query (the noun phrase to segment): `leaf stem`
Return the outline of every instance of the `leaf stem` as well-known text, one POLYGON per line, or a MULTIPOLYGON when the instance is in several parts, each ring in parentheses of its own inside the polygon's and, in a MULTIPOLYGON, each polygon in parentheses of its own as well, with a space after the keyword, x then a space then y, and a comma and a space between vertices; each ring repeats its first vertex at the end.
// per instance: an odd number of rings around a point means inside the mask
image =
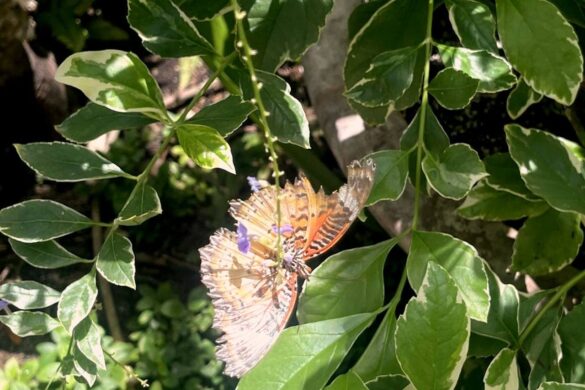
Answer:
POLYGON ((425 62, 423 83, 422 98, 420 110, 420 119, 418 132, 417 149, 417 156, 415 180, 415 189, 414 212, 412 224, 413 231, 417 228, 419 219, 421 190, 421 171, 422 155, 424 147, 424 134, 426 123, 426 112, 428 104, 428 89, 430 70, 430 59, 432 44, 432 33, 433 7, 433 0, 429 0, 427 22, 427 27, 425 43, 426 45, 425 62))
POLYGON ((243 21, 246 12, 240 9, 237 0, 231 0, 231 3, 235 17, 236 24, 237 40, 236 47, 241 49, 243 52, 242 58, 250 75, 254 99, 253 103, 257 106, 259 114, 259 126, 263 130, 266 141, 266 145, 273 168, 273 172, 275 181, 276 206, 277 228, 277 262, 281 261, 283 256, 280 230, 281 224, 280 185, 280 172, 278 164, 278 156, 275 150, 274 140, 267 120, 269 113, 265 107, 260 93, 261 85, 258 79, 252 59, 256 52, 250 47, 246 34, 243 21))
POLYGON ((104 354, 108 356, 114 363, 122 368, 130 378, 132 378, 139 382, 140 385, 144 388, 148 388, 149 386, 148 381, 140 378, 134 371, 130 366, 126 365, 123 364, 116 359, 115 359, 113 355, 106 350, 104 348, 104 354))
POLYGON ((564 298, 569 290, 580 281, 585 278, 585 269, 572 278, 567 282, 558 288, 557 292, 550 298, 544 306, 535 316, 531 318, 529 322, 520 335, 516 347, 517 350, 521 348, 526 339, 534 328, 546 313, 549 310, 560 300, 564 298))

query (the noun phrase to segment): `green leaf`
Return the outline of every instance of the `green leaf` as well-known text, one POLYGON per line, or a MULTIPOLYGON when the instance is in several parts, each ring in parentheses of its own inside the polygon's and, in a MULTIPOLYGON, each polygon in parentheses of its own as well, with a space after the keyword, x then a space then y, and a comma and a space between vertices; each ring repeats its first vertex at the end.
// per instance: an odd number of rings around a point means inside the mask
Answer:
POLYGON ((88 218, 67 206, 50 200, 28 200, 0 210, 0 232, 7 236, 23 242, 31 243, 49 240, 67 235, 76 231, 90 227, 95 223, 88 218))
POLYGON ((539 388, 539 390, 581 390, 585 389, 585 385, 584 384, 574 383, 568 383, 548 382, 544 382, 539 388))
POLYGON ((394 390, 407 389, 410 383, 407 378, 402 375, 383 375, 385 376, 380 376, 373 380, 366 383, 368 390, 387 390, 391 389, 394 390))
POLYGON ((93 102, 118 112, 134 112, 149 113, 163 119, 166 114, 161 92, 156 82, 150 74, 145 64, 134 54, 116 50, 99 51, 75 53, 64 60, 57 70, 55 80, 79 89, 93 102))
POLYGON ((550 209, 542 214, 528 219, 519 231, 514 244, 514 251, 512 257, 512 270, 536 276, 550 273, 560 270, 572 262, 578 252, 583 240, 583 232, 580 227, 580 218, 578 214, 560 212, 550 209))
POLYGON ((296 60, 301 57, 308 47, 317 42, 321 30, 325 24, 325 19, 331 10, 333 4, 332 0, 277 1, 267 0, 244 0, 241 6, 247 11, 248 33, 249 41, 252 48, 259 52, 253 59, 258 68, 266 71, 273 72, 286 60, 296 60))
POLYGON ((585 160, 574 151, 581 150, 579 146, 561 138, 536 129, 526 129, 517 125, 506 125, 505 130, 510 153, 512 157, 520 169, 520 173, 527 187, 535 194, 543 198, 553 207, 561 211, 572 211, 585 214, 585 160))
POLYGON ((205 107, 198 112, 185 123, 203 125, 216 129, 224 137, 229 135, 240 127, 250 114, 256 110, 255 106, 249 102, 242 101, 239 96, 231 96, 221 101, 205 107))
POLYGON ((44 308, 52 305, 59 301, 61 293, 49 287, 34 281, 15 281, 0 285, 0 299, 1 299, 15 306, 20 309, 35 309, 44 308))
POLYGON ((131 26, 141 38, 145 47, 150 51, 163 57, 182 57, 200 55, 214 55, 214 50, 211 44, 205 40, 189 17, 171 0, 128 0, 128 20, 131 26))
POLYGON ((199 20, 207 20, 212 18, 221 12, 225 8, 229 5, 229 0, 200 1, 178 0, 175 3, 190 17, 199 20))
POLYGON ((60 326, 59 322, 48 315, 41 312, 18 311, 7 315, 0 315, 0 322, 9 327, 12 332, 20 337, 25 337, 43 335, 48 333, 59 326, 60 326))
POLYGON ((429 93, 435 98, 440 105, 447 109, 455 110, 463 108, 469 104, 475 95, 479 84, 478 80, 472 78, 463 72, 452 68, 446 68, 439 72, 431 82, 428 88, 429 93))
POLYGON ((449 12, 449 18, 452 26, 463 46, 469 49, 485 50, 497 54, 498 50, 495 37, 496 23, 488 6, 478 1, 472 0, 447 0, 446 2, 449 12))
POLYGON ((487 321, 483 322, 472 320, 472 332, 487 337, 503 341, 513 345, 517 340, 519 333, 518 317, 520 301, 519 294, 513 285, 502 283, 494 272, 486 266, 486 273, 488 277, 489 287, 490 306, 487 321))
POLYGON ((447 272, 441 266, 434 262, 429 262, 427 271, 416 298, 409 301, 404 312, 397 321, 396 336, 396 353, 401 366, 406 375, 415 388, 424 389, 453 389, 456 383, 467 353, 470 330, 470 321, 467 315, 465 305, 459 296, 457 287, 447 272))
POLYGON ((124 113, 113 111, 107 108, 89 101, 88 104, 74 113, 59 125, 55 127, 62 136, 71 141, 78 142, 88 142, 108 132, 113 130, 135 128, 143 127, 156 121, 155 119, 147 117, 139 113, 124 113))
POLYGON ((352 86, 345 94, 349 98, 367 107, 387 106, 403 96, 405 92, 411 84, 413 80, 413 74, 417 56, 418 47, 408 47, 384 52, 373 58, 371 65, 361 80, 352 86))
POLYGON ((306 388, 315 389, 323 387, 342 361, 344 357, 363 330, 369 326, 375 317, 375 313, 367 313, 290 327, 284 331, 262 360, 239 381, 238 389, 243 390, 251 389, 258 390, 266 389, 275 390, 290 388, 306 388))
POLYGON ((300 323, 307 323, 342 317, 354 314, 376 311, 383 303, 384 293, 383 270, 385 261, 390 251, 398 242, 394 239, 390 239, 374 245, 346 250, 331 256, 312 272, 310 278, 305 284, 299 299, 297 314, 300 323))
POLYGON ((92 361, 100 369, 105 370, 106 368, 104 355, 101 343, 101 335, 98 327, 88 315, 75 329, 73 335, 75 343, 80 352, 88 359, 92 361))
POLYGON ((481 321, 486 321, 490 305, 490 297, 488 293, 488 281, 483 260, 478 254, 475 248, 469 244, 444 233, 414 231, 412 237, 412 242, 407 261, 408 280, 414 290, 419 290, 429 263, 434 262, 446 270, 457 287, 467 307, 469 317, 481 321))
POLYGON ((202 125, 184 124, 177 127, 177 133, 180 144, 187 155, 198 165, 206 169, 220 168, 229 172, 235 174, 235 169, 232 158, 231 150, 228 143, 224 139, 216 130, 210 127, 202 125))
POLYGON ((52 240, 43 242, 33 243, 25 243, 9 238, 9 243, 14 252, 23 260, 36 268, 47 269, 54 269, 68 266, 73 264, 82 263, 89 263, 93 261, 84 259, 68 251, 55 241, 52 240))
POLYGON ((83 319, 87 317, 91 310, 97 297, 96 276, 95 269, 92 268, 90 272, 76 281, 67 286, 62 293, 61 298, 58 305, 57 316, 70 335, 73 330, 83 319))
MULTIPOLYGON (((528 389, 536 389, 544 380, 562 380, 562 375, 559 363, 561 357, 560 338, 556 330, 560 321, 562 309, 562 301, 557 301, 538 320, 522 344, 522 349, 532 369, 529 376, 528 389)), ((524 332, 528 323, 541 309, 543 304, 549 300, 552 296, 551 291, 545 291, 536 292, 530 296, 521 296, 521 302, 519 314, 520 323, 522 324, 521 328, 524 332)))
POLYGON ((42 176, 48 179, 63 182, 73 182, 94 179, 103 179, 117 177, 131 177, 119 167, 95 152, 79 145, 61 142, 37 142, 39 143, 19 144, 15 144, 16 150, 20 157, 29 167, 42 176))
POLYGON ((548 204, 543 201, 529 201, 525 199, 507 192, 497 190, 488 185, 480 183, 471 190, 463 203, 457 209, 458 214, 467 219, 473 220, 480 219, 487 221, 498 221, 515 220, 531 216, 535 216, 541 214, 549 208, 548 204))
MULTIPOLYGON (((290 94, 290 86, 281 78, 273 74, 261 71, 257 71, 257 78, 263 84, 260 92, 265 108, 270 114, 267 119, 270 128, 273 135, 281 142, 294 144, 304 148, 310 148, 309 137, 309 125, 301 103, 290 94)), ((243 77, 241 80, 244 98, 248 100, 254 98, 250 81, 248 77, 243 77)))
MULTIPOLYGON (((364 381, 368 383, 378 377, 393 374, 404 375, 396 356, 395 343, 394 337, 396 326, 395 310, 388 309, 376 332, 358 361, 353 368, 353 369, 364 381)), ((400 296, 395 296, 392 300, 399 300, 400 296)))
POLYGON ((120 224, 129 226, 134 225, 138 225, 151 218, 162 213, 161 202, 155 189, 148 185, 147 185, 145 181, 141 181, 137 185, 129 197, 119 214, 117 220, 120 224))
POLYGON ((482 92, 493 93, 508 89, 516 84, 517 79, 513 72, 510 64, 503 58, 497 55, 484 50, 472 50, 464 48, 447 46, 438 44, 437 47, 444 65, 461 71, 473 78, 479 80, 477 92, 482 92))
POLYGON ((486 170, 489 175, 486 179, 489 186, 497 190, 505 191, 528 200, 535 201, 540 199, 529 190, 522 179, 518 166, 514 161, 509 153, 496 153, 485 158, 484 163, 486 170))
POLYGON ((369 155, 376 165, 376 169, 373 186, 365 206, 370 206, 382 200, 395 200, 400 198, 405 188, 408 175, 408 158, 409 154, 400 150, 383 150, 369 155))
POLYGON ((365 384, 360 377, 353 372, 350 371, 345 374, 339 376, 329 385, 324 389, 329 390, 364 390, 368 390, 368 388, 365 384))
POLYGON ((522 115, 530 106, 541 101, 543 96, 539 93, 535 91, 525 82, 523 77, 508 96, 506 106, 508 114, 512 119, 516 119, 522 115))
POLYGON ((491 362, 484 376, 484 381, 486 390, 515 390, 519 389, 519 375, 516 360, 516 352, 508 348, 505 348, 499 352, 497 356, 491 362))
POLYGON ((550 0, 549 2, 555 5, 557 9, 561 12, 566 19, 573 24, 579 27, 585 27, 585 8, 583 2, 580 0, 550 0))
POLYGON ((96 257, 96 267, 100 274, 109 282, 120 286, 124 286, 136 289, 135 278, 135 261, 134 254, 132 250, 132 245, 129 239, 116 232, 107 237, 96 257))
POLYGON ((569 105, 575 100, 580 84, 583 78, 583 60, 575 31, 555 6, 544 0, 496 0, 496 5, 498 24, 498 32, 505 52, 510 61, 521 74, 528 85, 536 91, 562 104, 569 105))
POLYGON ((453 144, 446 149, 436 158, 429 154, 426 155, 422 163, 422 168, 428 181, 432 188, 442 196, 451 199, 459 200, 466 196, 475 183, 487 175, 484 167, 476 151, 466 144, 453 144))
POLYGON ((96 364, 85 356, 76 345, 73 348, 73 363, 75 370, 87 383, 91 388, 96 381, 98 372, 96 364))
MULTIPOLYGON (((438 157, 445 149, 449 147, 449 139, 438 120, 429 106, 426 107, 424 135, 423 141, 426 151, 438 157)), ((400 141, 400 148, 403 150, 410 150, 417 145, 421 118, 420 108, 411 122, 404 131, 400 141)))
MULTIPOLYGON (((388 2, 379 8, 351 40, 344 71, 346 90, 350 90, 354 85, 362 80, 369 69, 373 59, 381 53, 411 47, 420 47, 417 52, 412 82, 401 98, 394 103, 394 110, 403 110, 415 104, 419 99, 423 70, 427 61, 425 46, 421 44, 426 40, 426 30, 429 2, 422 0, 396 0, 388 2)), ((369 112, 368 108, 350 101, 353 107, 369 122, 382 122, 389 111, 388 107, 379 108, 379 113, 369 112)))
POLYGON ((583 325, 585 322, 585 300, 582 303, 574 307, 568 314, 561 318, 558 329, 562 342, 562 359, 560 363, 565 378, 568 382, 581 383, 585 383, 585 332, 583 332, 583 325))

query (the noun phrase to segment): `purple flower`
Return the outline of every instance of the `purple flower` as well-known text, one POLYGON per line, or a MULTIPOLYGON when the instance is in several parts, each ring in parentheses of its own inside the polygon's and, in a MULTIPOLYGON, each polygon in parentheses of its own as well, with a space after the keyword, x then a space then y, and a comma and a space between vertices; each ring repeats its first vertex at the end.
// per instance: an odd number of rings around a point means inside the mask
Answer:
POLYGON ((251 244, 248 236, 248 232, 247 229, 243 223, 239 222, 237 228, 237 242, 238 248, 241 252, 245 254, 249 251, 251 244))
POLYGON ((8 306, 8 302, 5 301, 0 299, 0 311, 6 309, 8 306))
POLYGON ((259 180, 255 177, 251 176, 248 176, 247 179, 248 183, 250 186, 252 191, 255 192, 259 191, 262 187, 262 185, 259 180))
POLYGON ((277 229, 276 223, 272 225, 272 230, 275 234, 279 232, 281 234, 293 233, 294 231, 292 225, 288 224, 286 224, 280 227, 280 229, 277 229))

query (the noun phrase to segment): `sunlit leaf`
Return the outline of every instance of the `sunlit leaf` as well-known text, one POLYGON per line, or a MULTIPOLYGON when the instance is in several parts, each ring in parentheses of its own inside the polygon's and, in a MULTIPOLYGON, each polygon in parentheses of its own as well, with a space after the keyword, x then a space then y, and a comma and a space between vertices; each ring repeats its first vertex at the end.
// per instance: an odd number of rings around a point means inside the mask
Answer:
POLYGON ((210 169, 215 168, 220 168, 235 174, 235 169, 232 158, 231 150, 228 143, 224 139, 216 130, 210 127, 202 125, 184 124, 177 128, 178 139, 186 154, 199 166, 210 169))
POLYGON ((383 150, 369 155, 376 165, 376 171, 374 179, 374 183, 368 199, 365 206, 372 205, 382 200, 396 200, 401 196, 406 186, 406 182, 408 175, 408 158, 409 154, 400 150, 383 150))
POLYGON ((331 256, 312 272, 309 281, 305 283, 299 299, 297 314, 300 323, 314 322, 361 313, 371 312, 377 309, 383 304, 384 294, 383 269, 387 255, 397 241, 393 239, 370 246, 346 250, 331 256))
POLYGON ((59 301, 61 293, 49 287, 34 281, 14 281, 0 285, 0 299, 1 299, 15 306, 20 309, 35 309, 44 308, 52 305, 59 301))
POLYGON ((510 349, 506 348, 499 352, 497 356, 491 362, 484 376, 484 381, 486 390, 517 390, 519 387, 519 375, 516 360, 516 352, 510 349))
POLYGON ((494 18, 488 6, 478 1, 472 0, 447 0, 446 2, 449 12, 449 19, 454 30, 464 47, 471 49, 486 50, 495 53, 498 51, 495 36, 495 32, 496 26, 494 18))
POLYGON ((442 60, 446 67, 450 67, 463 72, 475 79, 479 80, 478 88, 477 92, 484 92, 493 93, 508 89, 516 84, 517 79, 513 72, 510 64, 503 58, 493 53, 483 50, 472 50, 464 48, 447 46, 438 44, 437 46, 442 60))
POLYGON ((74 210, 62 204, 49 200, 28 200, 0 210, 0 232, 5 235, 19 241, 30 243, 45 241, 64 236, 79 230, 91 227, 95 223, 88 218, 74 210))
POLYGON ((396 354, 403 370, 410 381, 417 389, 454 389, 467 353, 470 330, 470 321, 467 315, 465 305, 459 296, 457 287, 445 269, 436 263, 431 261, 428 265, 426 274, 416 297, 408 303, 404 312, 397 321, 396 336, 396 354))
POLYGON ((129 239, 116 232, 114 232, 107 237, 96 257, 96 265, 97 269, 102 276, 111 283, 121 286, 129 287, 134 289, 136 288, 135 279, 135 261, 134 254, 132 250, 132 245, 129 239))
POLYGON ((7 315, 0 315, 0 322, 7 326, 15 334, 21 337, 25 337, 43 335, 48 333, 59 326, 60 326, 59 322, 54 319, 45 313, 40 312, 18 311, 7 315))
POLYGON ((496 5, 498 24, 498 32, 505 52, 510 61, 521 74, 528 85, 536 91, 562 104, 569 105, 574 101, 583 77, 583 59, 575 32, 572 27, 566 20, 555 6, 544 0, 496 0, 496 5))
POLYGON ((104 50, 75 53, 65 59, 58 68, 55 77, 57 81, 79 89, 93 102, 104 106, 112 110, 122 112, 136 112, 149 113, 163 118, 166 112, 161 92, 156 82, 149 72, 147 67, 135 54, 116 50, 104 50))
POLYGON ((572 211, 585 214, 585 160, 582 156, 582 149, 577 145, 564 139, 536 129, 526 129, 518 125, 505 125, 505 131, 511 156, 519 167, 522 178, 529 189, 535 194, 543 198, 553 207, 561 211, 572 211), (579 154, 575 152, 580 150, 579 154))
POLYGON ((58 306, 57 316, 67 331, 71 334, 74 328, 88 315, 92 308, 97 297, 96 274, 93 268, 89 273, 72 283, 63 290, 58 306))
POLYGON ((210 43, 205 40, 198 30, 194 23, 176 3, 171 0, 128 0, 128 20, 131 26, 141 38, 145 47, 152 52, 165 57, 179 57, 199 55, 214 55, 214 50, 210 43))
POLYGON ((490 305, 490 298, 488 292, 488 283, 484 263, 474 247, 467 243, 444 233, 415 231, 412 236, 412 242, 407 262, 408 279, 414 290, 419 289, 423 281, 429 263, 433 262, 442 266, 448 273, 457 287, 462 298, 467 306, 467 313, 471 318, 481 321, 486 321, 490 305))
POLYGON ((300 388, 320 388, 325 385, 355 341, 361 332, 370 325, 375 317, 375 313, 367 313, 301 325, 289 328, 284 331, 262 360, 239 381, 238 389, 243 390, 253 389, 258 390, 266 389, 273 390, 300 388))

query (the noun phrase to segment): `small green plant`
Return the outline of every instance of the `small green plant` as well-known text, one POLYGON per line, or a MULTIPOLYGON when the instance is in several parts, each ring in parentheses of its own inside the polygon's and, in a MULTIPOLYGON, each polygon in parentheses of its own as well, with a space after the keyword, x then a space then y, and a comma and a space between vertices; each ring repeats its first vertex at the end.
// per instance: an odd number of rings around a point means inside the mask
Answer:
POLYGON ((213 310, 203 288, 197 288, 191 291, 185 305, 167 282, 154 289, 148 286, 142 286, 138 289, 142 296, 135 307, 139 313, 136 322, 132 327, 136 329, 129 337, 136 345, 138 357, 135 370, 139 377, 148 379, 151 389, 225 389, 226 378, 222 376, 222 364, 215 359, 213 338, 217 337, 211 329, 213 310))
MULTIPOLYGON (((26 390, 57 389, 80 390, 89 388, 84 384, 80 383, 73 374, 65 374, 68 365, 75 364, 68 356, 71 338, 63 328, 57 328, 50 333, 52 341, 42 342, 36 346, 38 357, 28 359, 21 364, 14 358, 10 358, 0 370, 0 390, 26 390)), ((135 375, 128 365, 136 361, 137 355, 135 347, 130 343, 116 342, 110 337, 104 334, 103 328, 97 329, 102 338, 101 342, 105 353, 105 369, 98 370, 95 384, 92 389, 108 390, 127 389, 127 384, 132 381, 135 375)))

